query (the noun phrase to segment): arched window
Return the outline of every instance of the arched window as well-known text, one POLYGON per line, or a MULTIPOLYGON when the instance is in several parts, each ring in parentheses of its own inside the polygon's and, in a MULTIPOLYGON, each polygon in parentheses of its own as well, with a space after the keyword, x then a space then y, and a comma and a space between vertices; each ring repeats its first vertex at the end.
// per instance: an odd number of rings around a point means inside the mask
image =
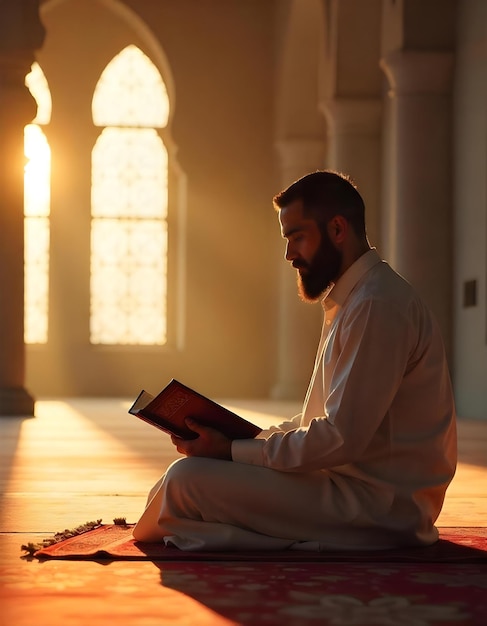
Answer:
POLYGON ((37 117, 24 128, 24 150, 26 161, 24 176, 24 219, 25 261, 25 296, 24 337, 26 343, 46 343, 48 339, 49 256, 50 226, 49 222, 50 210, 50 180, 51 158, 50 148, 42 127, 50 122, 52 105, 49 87, 44 74, 38 63, 33 63, 30 73, 26 77, 26 84, 37 103, 37 117))
POLYGON ((129 45, 110 61, 102 73, 93 95, 92 110, 94 124, 103 128, 92 151, 91 240, 91 285, 90 340, 92 344, 159 345, 167 342, 167 257, 168 153, 159 132, 168 123, 169 103, 166 87, 156 66, 137 46, 129 45))

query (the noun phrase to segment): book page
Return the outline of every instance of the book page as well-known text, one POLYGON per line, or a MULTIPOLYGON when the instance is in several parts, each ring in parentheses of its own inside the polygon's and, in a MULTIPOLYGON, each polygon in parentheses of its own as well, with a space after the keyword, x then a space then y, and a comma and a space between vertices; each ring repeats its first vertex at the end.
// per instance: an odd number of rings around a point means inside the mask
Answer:
POLYGON ((144 390, 142 390, 129 410, 129 413, 136 415, 141 409, 145 408, 154 397, 149 393, 144 390))

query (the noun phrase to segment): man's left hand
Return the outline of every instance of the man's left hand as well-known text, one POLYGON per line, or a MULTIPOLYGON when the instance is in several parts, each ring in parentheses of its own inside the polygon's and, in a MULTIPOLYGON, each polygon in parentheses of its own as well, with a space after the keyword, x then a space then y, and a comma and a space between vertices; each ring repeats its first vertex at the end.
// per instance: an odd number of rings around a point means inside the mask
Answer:
POLYGON ((189 428, 198 434, 198 438, 187 440, 172 436, 171 438, 172 442, 180 453, 189 456, 195 456, 213 458, 228 460, 232 460, 231 451, 231 446, 232 440, 223 435, 220 431, 207 427, 201 425, 193 419, 188 418, 185 422, 189 428))

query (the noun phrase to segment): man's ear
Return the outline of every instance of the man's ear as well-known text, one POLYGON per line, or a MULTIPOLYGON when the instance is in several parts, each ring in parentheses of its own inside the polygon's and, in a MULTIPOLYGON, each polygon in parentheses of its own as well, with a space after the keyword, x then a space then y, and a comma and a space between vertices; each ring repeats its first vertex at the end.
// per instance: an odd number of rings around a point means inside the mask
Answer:
POLYGON ((328 222, 327 226, 328 234, 331 240, 337 247, 341 246, 346 238, 348 232, 349 226, 348 221, 344 217, 340 215, 336 215, 328 222))

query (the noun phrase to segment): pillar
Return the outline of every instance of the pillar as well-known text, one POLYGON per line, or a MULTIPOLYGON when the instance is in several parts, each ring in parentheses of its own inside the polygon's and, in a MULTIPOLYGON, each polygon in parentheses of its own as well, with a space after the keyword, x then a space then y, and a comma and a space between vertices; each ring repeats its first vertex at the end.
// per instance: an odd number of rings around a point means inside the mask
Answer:
POLYGON ((2 148, 0 152, 0 416, 21 415, 34 415, 34 400, 24 387, 25 381, 24 310, 24 220, 23 197, 24 175, 24 127, 36 116, 36 104, 25 85, 25 78, 34 60, 34 50, 41 45, 44 33, 39 17, 37 0, 0 0, 0 144, 2 148))
POLYGON ((360 97, 337 97, 323 102, 321 107, 327 122, 328 155, 327 162, 328 167, 347 174, 353 179, 365 201, 367 228, 372 245, 380 246, 380 211, 381 143, 381 125, 382 103, 380 98, 360 97))
MULTIPOLYGON (((311 374, 321 327, 322 310, 320 305, 305 303, 300 300, 297 291, 296 272, 284 259, 285 245, 283 241, 283 259, 281 263, 279 278, 278 348, 277 371, 277 380, 271 392, 273 398, 281 400, 303 400, 311 374)), ((277 150, 282 188, 286 187, 300 177, 315 170, 323 168, 325 145, 323 140, 303 139, 291 139, 278 142, 276 146, 277 150)))
POLYGON ((448 353, 451 341, 451 279, 452 251, 451 247, 452 189, 451 143, 452 139, 451 104, 451 88, 453 64, 453 54, 445 52, 397 51, 386 55, 381 61, 381 66, 388 79, 390 87, 385 130, 386 134, 384 168, 384 178, 387 182, 384 197, 385 212, 384 237, 388 242, 388 259, 397 271, 413 284, 428 303, 438 319, 448 353))

